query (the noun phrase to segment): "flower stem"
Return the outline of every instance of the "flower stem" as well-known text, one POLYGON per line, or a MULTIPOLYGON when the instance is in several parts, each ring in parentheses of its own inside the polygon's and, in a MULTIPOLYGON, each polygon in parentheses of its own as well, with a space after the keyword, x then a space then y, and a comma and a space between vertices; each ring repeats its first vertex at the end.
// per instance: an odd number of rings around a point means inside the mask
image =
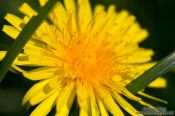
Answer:
POLYGON ((173 51, 173 52, 164 58, 158 63, 150 69, 144 73, 136 79, 134 80, 125 87, 130 91, 135 94, 137 94, 138 91, 143 89, 154 80, 160 76, 161 76, 166 73, 173 69, 174 67, 175 69, 175 51, 173 51))
POLYGON ((52 8, 54 5, 58 0, 49 0, 45 6, 41 8, 37 16, 32 17, 30 21, 28 22, 20 33, 18 37, 17 37, 15 41, 10 48, 2 61, 1 65, 0 66, 0 82, 1 82, 8 71, 9 68, 15 59, 21 51, 25 45, 42 22, 47 16, 49 12, 52 8))

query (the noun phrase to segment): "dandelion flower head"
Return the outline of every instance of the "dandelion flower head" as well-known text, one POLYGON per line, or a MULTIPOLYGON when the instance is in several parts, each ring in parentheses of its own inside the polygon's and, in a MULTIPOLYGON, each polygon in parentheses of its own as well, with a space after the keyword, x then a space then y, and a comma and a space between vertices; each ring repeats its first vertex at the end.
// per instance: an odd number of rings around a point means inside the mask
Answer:
MULTIPOLYGON (((140 104, 152 107, 152 106, 145 102, 140 98, 129 92, 125 87, 129 83, 136 78, 155 63, 149 63, 153 54, 153 51, 149 49, 141 48, 138 44, 146 38, 148 34, 147 30, 141 28, 141 26, 135 21, 135 17, 126 11, 116 12, 114 5, 110 5, 106 11, 103 5, 96 5, 92 11, 89 0, 64 0, 63 3, 59 2, 55 5, 52 11, 50 12, 48 17, 50 21, 47 20, 42 23, 30 40, 25 46, 22 53, 20 53, 14 62, 13 67, 24 75, 27 79, 38 81, 25 95, 23 101, 23 105, 28 103, 33 106, 38 105, 31 114, 31 116, 47 115, 55 105, 56 107, 56 116, 66 116, 68 115, 74 101, 76 98, 78 103, 80 112, 79 113, 80 116, 107 116, 108 112, 114 115, 119 116, 124 115, 120 108, 122 108, 132 115, 138 115, 136 109, 124 98, 126 97, 132 100, 139 102, 140 104), (38 68, 28 71, 20 68, 20 66, 32 66, 38 68)), ((7 25, 4 26, 3 31, 15 40, 23 27, 33 16, 37 15, 37 12, 30 7, 26 2, 18 9, 24 14, 24 18, 20 18, 10 13, 5 16, 5 19, 13 26, 7 25)), ((48 0, 39 0, 41 6, 45 5, 48 0)), ((6 51, 1 51, 1 56, 5 55, 6 51)))

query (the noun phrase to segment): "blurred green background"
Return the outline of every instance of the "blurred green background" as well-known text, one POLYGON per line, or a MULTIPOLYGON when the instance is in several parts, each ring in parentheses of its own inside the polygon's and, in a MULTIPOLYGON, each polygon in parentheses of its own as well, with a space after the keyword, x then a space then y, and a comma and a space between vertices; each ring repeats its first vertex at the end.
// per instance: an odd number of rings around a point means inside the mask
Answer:
MULTIPOLYGON (((142 26, 142 27, 147 28, 150 34, 147 40, 141 43, 141 47, 142 46, 153 49, 155 51, 155 55, 152 60, 159 60, 174 50, 175 50, 175 0, 91 0, 93 6, 100 3, 107 7, 111 4, 115 4, 117 7, 117 11, 120 11, 122 9, 127 9, 130 13, 136 15, 137 19, 142 26)), ((12 116, 29 115, 23 111, 21 107, 21 102, 22 98, 27 90, 35 83, 22 77, 23 76, 9 71, 8 73, 0 85, 0 116, 12 116)), ((175 111, 175 72, 170 72, 163 76, 167 79, 168 83, 168 87, 165 89, 154 89, 146 88, 145 92, 152 95, 157 97, 168 101, 168 104, 159 103, 148 99, 144 99, 158 107, 166 107, 168 111, 175 111)), ((37 10, 39 5, 35 0, 0 0, 0 29, 2 30, 3 24, 8 24, 3 18, 7 12, 13 13, 19 16, 22 16, 17 9, 24 1, 28 2, 31 6, 37 10)), ((11 45, 13 41, 6 35, 1 31, 0 32, 0 50, 7 50, 11 45)), ((143 108, 138 104, 134 102, 134 104, 140 111, 143 108)))

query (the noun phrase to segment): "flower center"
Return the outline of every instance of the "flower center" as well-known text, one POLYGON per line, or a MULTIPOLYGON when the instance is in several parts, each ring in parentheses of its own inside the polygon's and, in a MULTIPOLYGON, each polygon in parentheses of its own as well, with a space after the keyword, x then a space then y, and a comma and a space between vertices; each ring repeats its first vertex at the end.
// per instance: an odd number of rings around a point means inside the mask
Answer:
POLYGON ((64 58, 69 67, 73 72, 72 73, 77 76, 75 77, 80 79, 83 81, 103 81, 113 75, 114 71, 112 70, 115 63, 114 47, 113 49, 111 43, 104 40, 105 39, 98 38, 98 36, 94 37, 89 37, 85 35, 87 34, 80 34, 76 37, 73 37, 69 39, 69 41, 66 46, 66 51, 64 55, 64 58))

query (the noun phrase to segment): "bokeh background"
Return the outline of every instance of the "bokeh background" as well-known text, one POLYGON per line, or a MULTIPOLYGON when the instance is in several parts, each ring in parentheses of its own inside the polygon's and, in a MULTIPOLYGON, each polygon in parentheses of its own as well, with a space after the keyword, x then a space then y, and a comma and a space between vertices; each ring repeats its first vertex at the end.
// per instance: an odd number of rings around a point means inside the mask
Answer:
MULTIPOLYGON (((142 27, 147 28, 150 34, 147 40, 141 43, 141 46, 153 49, 155 53, 153 60, 157 61, 161 59, 170 53, 175 49, 175 0, 91 0, 92 6, 98 4, 102 4, 107 7, 111 4, 115 4, 117 8, 117 12, 123 9, 127 9, 130 13, 135 15, 142 26, 142 27)), ((22 75, 9 71, 4 79, 0 85, 0 116, 22 116, 28 115, 29 111, 27 113, 22 109, 21 105, 21 101, 25 93, 35 82, 25 79, 22 75)), ((144 100, 148 101, 148 102, 153 104, 158 107, 165 107, 169 111, 175 111, 175 72, 172 71, 162 76, 167 79, 168 83, 167 88, 163 89, 154 89, 146 88, 145 91, 147 93, 157 97, 168 101, 168 104, 159 103, 145 98, 144 100)), ((3 18, 7 12, 13 13, 19 16, 22 16, 17 9, 24 1, 29 3, 34 9, 39 10, 39 5, 37 0, 0 0, 0 30, 2 30, 3 24, 8 24, 3 18)), ((0 31, 0 50, 6 50, 10 47, 13 42, 10 38, 1 31, 0 31)), ((138 104, 134 102, 134 104, 140 111, 144 109, 138 104)), ((52 115, 53 111, 48 115, 52 115)), ((73 112, 72 115, 76 115, 73 112)))

